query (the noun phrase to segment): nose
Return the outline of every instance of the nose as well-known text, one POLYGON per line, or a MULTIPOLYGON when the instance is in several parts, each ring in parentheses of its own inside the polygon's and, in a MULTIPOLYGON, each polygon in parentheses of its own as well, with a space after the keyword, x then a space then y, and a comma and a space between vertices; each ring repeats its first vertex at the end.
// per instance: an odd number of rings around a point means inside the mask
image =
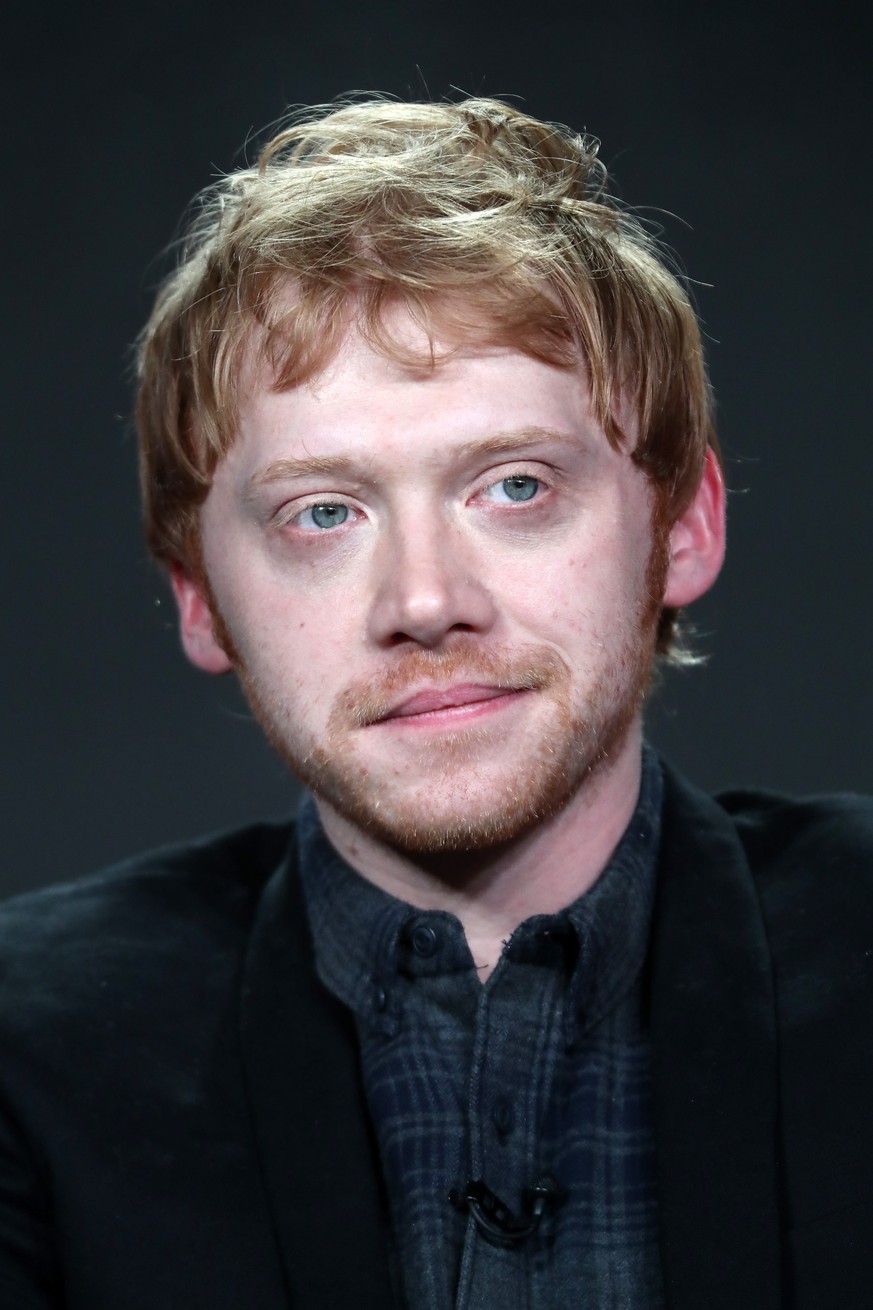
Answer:
POLYGON ((495 606, 490 591, 478 576, 474 556, 459 530, 437 518, 425 524, 425 515, 418 515, 394 528, 381 543, 370 618, 370 637, 380 646, 392 646, 410 642, 426 648, 437 648, 449 634, 457 632, 486 633, 495 621, 495 606))

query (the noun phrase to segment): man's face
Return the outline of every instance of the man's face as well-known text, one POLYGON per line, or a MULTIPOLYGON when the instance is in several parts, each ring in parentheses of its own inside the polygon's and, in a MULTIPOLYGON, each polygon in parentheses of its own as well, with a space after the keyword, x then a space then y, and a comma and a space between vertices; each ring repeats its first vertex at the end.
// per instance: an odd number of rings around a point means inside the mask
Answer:
MULTIPOLYGON (((579 797, 591 775, 629 750, 650 668, 665 573, 665 542, 653 554, 652 499, 647 479, 626 454, 614 451, 591 415, 584 370, 566 371, 506 349, 464 349, 432 368, 413 369, 383 358, 352 332, 332 365, 311 384, 275 394, 264 379, 242 406, 238 438, 218 468, 202 514, 202 551, 221 645, 236 664, 253 709, 272 742, 323 806, 399 848, 418 852, 482 847, 517 836, 579 797)), ((427 343, 423 334, 400 314, 392 325, 405 341, 427 343)))

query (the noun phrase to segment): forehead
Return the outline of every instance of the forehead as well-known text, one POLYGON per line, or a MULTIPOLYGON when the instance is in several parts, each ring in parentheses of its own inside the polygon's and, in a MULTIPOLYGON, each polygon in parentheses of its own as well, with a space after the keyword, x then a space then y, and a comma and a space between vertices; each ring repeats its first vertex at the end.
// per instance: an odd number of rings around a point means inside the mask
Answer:
POLYGON ((583 366, 561 367, 535 358, 519 350, 471 342, 436 341, 405 311, 398 311, 387 326, 398 346, 397 354, 378 348, 352 324, 325 369, 302 385, 279 391, 266 364, 252 371, 240 405, 238 435, 224 463, 230 466, 250 466, 271 458, 332 456, 408 458, 424 463, 446 460, 472 443, 505 439, 530 431, 549 431, 599 446, 609 444, 592 414, 587 374, 583 366))

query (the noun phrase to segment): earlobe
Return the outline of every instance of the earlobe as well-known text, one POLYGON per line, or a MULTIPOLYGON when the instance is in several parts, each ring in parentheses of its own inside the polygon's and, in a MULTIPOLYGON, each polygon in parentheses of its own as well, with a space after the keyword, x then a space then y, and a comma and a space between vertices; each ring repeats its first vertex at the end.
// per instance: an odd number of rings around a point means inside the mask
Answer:
POLYGON ((725 550, 725 490, 723 477, 716 453, 709 449, 702 478, 691 503, 674 524, 670 534, 671 556, 663 602, 665 607, 680 608, 701 597, 714 584, 722 566, 725 550))
POLYGON ((221 674, 231 671, 233 664, 216 638, 210 606, 202 588, 179 564, 173 564, 170 570, 170 580, 178 608, 181 642, 188 659, 198 668, 208 673, 221 674))

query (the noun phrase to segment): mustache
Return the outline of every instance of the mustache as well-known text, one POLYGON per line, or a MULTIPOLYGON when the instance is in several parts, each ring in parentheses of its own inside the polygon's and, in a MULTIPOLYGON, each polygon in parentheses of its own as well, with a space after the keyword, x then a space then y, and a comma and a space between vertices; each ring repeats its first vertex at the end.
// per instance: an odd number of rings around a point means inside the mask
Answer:
POLYGON ((362 678, 348 685, 340 695, 331 717, 358 728, 363 728, 388 716, 397 704, 411 693, 430 687, 446 687, 460 682, 475 683, 510 691, 541 690, 569 680, 570 672, 566 663, 553 649, 538 644, 518 648, 491 647, 487 651, 460 646, 440 651, 414 649, 402 653, 387 667, 368 678, 362 678))

